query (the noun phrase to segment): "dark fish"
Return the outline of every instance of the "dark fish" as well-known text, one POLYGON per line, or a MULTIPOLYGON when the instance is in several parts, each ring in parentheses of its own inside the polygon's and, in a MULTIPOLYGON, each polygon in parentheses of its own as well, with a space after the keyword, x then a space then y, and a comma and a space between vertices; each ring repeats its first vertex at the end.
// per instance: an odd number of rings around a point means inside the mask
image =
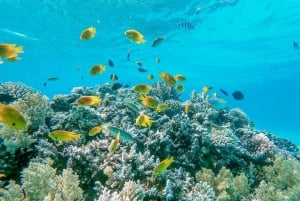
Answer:
POLYGON ((122 84, 120 83, 114 83, 112 86, 112 90, 117 90, 121 88, 122 86, 122 84))
POLYGON ((136 61, 136 64, 140 67, 142 67, 142 62, 140 61, 136 61))
POLYGON ((228 96, 228 93, 224 90, 220 88, 220 91, 226 96, 228 96))
POLYGON ((191 30, 195 28, 195 27, 192 23, 187 21, 184 21, 178 24, 178 25, 183 28, 189 30, 191 30))
POLYGON ((237 100, 243 100, 244 98, 244 96, 242 92, 238 91, 234 91, 232 94, 233 98, 237 100))
POLYGON ((293 40, 293 45, 294 49, 299 49, 298 43, 294 41, 293 40))
POLYGON ((166 38, 163 36, 159 36, 153 40, 151 46, 154 47, 155 47, 162 43, 162 41, 166 38))
POLYGON ((129 49, 128 52, 127 56, 127 60, 130 61, 130 57, 132 52, 132 49, 129 49))
POLYGON ((14 98, 12 95, 6 94, 0 94, 0 102, 3 102, 8 103, 13 101, 17 98, 14 98))
POLYGON ((48 80, 46 81, 56 81, 60 79, 57 77, 50 77, 46 79, 48 80))
POLYGON ((115 74, 111 74, 110 77, 111 80, 113 81, 118 80, 118 76, 115 74))
POLYGON ((114 65, 113 61, 109 59, 108 61, 108 65, 111 67, 114 67, 114 65))
POLYGON ((139 72, 143 72, 141 73, 147 72, 147 69, 145 69, 140 67, 138 68, 137 68, 139 72))
POLYGON ((45 83, 44 81, 43 86, 46 87, 47 85, 46 81, 45 83))

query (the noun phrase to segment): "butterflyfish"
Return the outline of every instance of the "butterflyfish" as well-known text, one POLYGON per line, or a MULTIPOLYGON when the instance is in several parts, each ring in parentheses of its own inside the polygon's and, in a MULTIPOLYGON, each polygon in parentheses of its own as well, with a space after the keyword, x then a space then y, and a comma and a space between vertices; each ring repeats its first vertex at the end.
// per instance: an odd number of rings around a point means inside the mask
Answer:
POLYGON ((157 107, 158 103, 158 102, 154 97, 150 96, 140 96, 139 99, 140 99, 142 104, 147 107, 149 108, 153 108, 153 109, 157 107))
POLYGON ((94 76, 102 73, 106 70, 106 67, 105 66, 100 64, 101 65, 95 65, 90 68, 90 75, 94 76))
POLYGON ((161 72, 159 75, 159 77, 163 79, 168 85, 174 85, 176 82, 175 78, 171 75, 167 73, 161 72))
POLYGON ((154 176, 162 174, 174 161, 173 155, 172 157, 167 158, 162 161, 155 167, 153 171, 153 175, 156 175, 154 176))
POLYGON ((94 38, 94 37, 96 33, 96 28, 94 27, 90 27, 82 31, 81 36, 80 34, 80 39, 84 41, 89 40, 93 38, 94 38))
POLYGON ((149 128, 151 127, 153 122, 150 117, 144 114, 140 114, 136 119, 136 125, 143 127, 149 127, 149 128))
POLYGON ((176 85, 175 88, 177 91, 182 92, 185 90, 184 86, 182 85, 176 85))
POLYGON ((175 80, 178 81, 186 81, 186 77, 185 76, 181 74, 178 74, 174 76, 175 80))
POLYGON ((74 132, 62 130, 54 130, 56 131, 52 131, 49 135, 50 138, 54 140, 61 141, 71 141, 80 139, 80 137, 81 135, 74 132))
POLYGON ((11 106, 5 105, 0 103, 0 122, 1 122, 7 125, 7 126, 16 130, 23 130, 27 127, 25 118, 23 116, 18 110, 11 106))
POLYGON ((99 106, 101 104, 101 100, 99 96, 81 96, 81 97, 77 99, 75 103, 79 106, 99 106))
POLYGON ((158 104, 156 108, 157 113, 158 112, 162 112, 164 111, 168 108, 168 104, 164 103, 160 103, 162 104, 158 104))
POLYGON ((137 85, 132 89, 137 93, 140 94, 148 94, 151 89, 151 86, 147 84, 139 84, 137 85))
POLYGON ((142 44, 145 43, 144 37, 141 33, 136 30, 128 30, 124 32, 124 33, 128 39, 138 44, 142 44))

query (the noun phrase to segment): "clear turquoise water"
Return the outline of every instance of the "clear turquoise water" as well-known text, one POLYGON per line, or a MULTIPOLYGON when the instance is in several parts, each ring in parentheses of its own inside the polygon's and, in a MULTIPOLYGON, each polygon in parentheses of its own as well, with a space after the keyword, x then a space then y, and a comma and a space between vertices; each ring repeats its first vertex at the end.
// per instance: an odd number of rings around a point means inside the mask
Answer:
POLYGON ((0 82, 13 81, 20 81, 39 90, 50 98, 55 94, 67 94, 74 86, 91 86, 100 85, 110 81, 109 77, 111 73, 116 73, 119 77, 119 81, 123 83, 131 82, 132 86, 138 83, 147 82, 146 74, 139 73, 136 68, 135 61, 139 60, 143 62, 143 66, 155 75, 163 71, 174 74, 183 73, 188 79, 185 84, 186 90, 182 95, 183 100, 187 99, 191 90, 201 91, 202 86, 208 85, 217 90, 221 87, 231 93, 234 89, 244 91, 245 97, 244 101, 236 101, 231 97, 226 98, 230 107, 241 107, 255 123, 256 128, 270 131, 279 136, 290 139, 300 145, 299 99, 300 85, 300 50, 295 50, 292 44, 293 40, 300 44, 300 0, 253 0, 193 1, 180 0, 174 1, 160 0, 90 0, 84 1, 70 0, 0 0, 0 43, 14 43, 24 46, 25 53, 20 55, 21 61, 13 63, 6 62, 0 66, 0 82), (124 31, 130 29, 136 29, 143 33, 147 42, 143 45, 137 45, 131 42, 124 36, 124 31), (88 72, 91 66, 98 63, 107 64, 107 59, 112 59, 116 66, 112 68, 107 66, 107 71, 103 74, 92 78, 88 72), (96 37, 92 40, 85 42, 79 40, 79 36, 82 30, 91 26, 95 26, 97 30, 96 37), (166 35, 166 40, 156 48, 151 48, 151 40, 160 35, 166 35), (185 21, 191 22, 195 27, 192 31, 177 25, 185 21), (45 88, 43 84, 47 77, 58 76, 60 80, 53 82, 48 82, 45 88), (132 49, 131 62, 126 61, 128 49, 132 49), (161 58, 161 63, 155 63, 155 57, 161 58), (80 66, 80 71, 75 70, 80 66))

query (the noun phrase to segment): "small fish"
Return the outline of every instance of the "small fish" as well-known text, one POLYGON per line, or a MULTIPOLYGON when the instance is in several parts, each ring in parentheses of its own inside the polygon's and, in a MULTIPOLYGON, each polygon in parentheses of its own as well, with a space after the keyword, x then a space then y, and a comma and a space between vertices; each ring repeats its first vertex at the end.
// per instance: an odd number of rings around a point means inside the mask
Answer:
POLYGON ((62 130, 54 130, 56 131, 52 131, 49 135, 50 138, 54 140, 61 141, 71 141, 80 139, 80 137, 81 135, 74 132, 62 130))
POLYGON ((112 86, 112 90, 117 90, 121 88, 122 86, 122 84, 120 83, 114 83, 112 86))
POLYGON ((75 103, 79 106, 94 106, 96 107, 100 105, 101 104, 101 100, 99 96, 82 96, 76 100, 75 103))
POLYGON ((178 24, 178 25, 183 28, 189 30, 193 30, 195 27, 192 23, 187 21, 184 21, 178 24))
POLYGON ((124 32, 125 36, 130 40, 138 44, 142 44, 146 42, 144 39, 144 37, 141 33, 136 30, 128 30, 124 32))
POLYGON ((47 81, 56 81, 60 79, 57 77, 49 77, 48 76, 47 81))
POLYGON ((175 87, 175 91, 176 90, 180 92, 183 92, 185 89, 183 85, 176 85, 175 87))
POLYGON ((15 98, 11 95, 7 94, 4 94, 0 93, 0 102, 3 102, 8 103, 13 101, 17 98, 15 98))
POLYGON ((139 61, 134 62, 136 63, 138 67, 142 67, 142 63, 143 62, 139 61))
POLYGON ((156 57, 155 60, 156 63, 160 63, 161 59, 158 57, 156 57))
POLYGON ((80 71, 82 69, 79 65, 79 67, 74 68, 78 71, 80 71))
POLYGON ((7 125, 7 126, 16 130, 23 130, 27 127, 25 118, 23 116, 18 110, 11 106, 5 105, 0 103, 0 122, 1 122, 7 125))
POLYGON ((108 61, 108 65, 111 67, 114 67, 114 65, 113 61, 109 59, 108 61))
POLYGON ((141 103, 145 106, 149 108, 156 108, 158 104, 157 100, 155 98, 151 96, 140 96, 141 103))
POLYGON ((168 108, 168 104, 164 103, 160 103, 162 104, 158 104, 156 108, 156 112, 160 112, 159 113, 164 111, 168 108))
POLYGON ((111 74, 110 77, 111 80, 113 81, 118 80, 118 76, 115 74, 111 74))
POLYGON ((213 87, 209 86, 206 86, 202 87, 202 93, 206 95, 210 90, 212 90, 213 87))
POLYGON ((293 42, 293 48, 296 50, 300 49, 299 48, 298 43, 294 41, 293 42))
POLYGON ((139 67, 140 68, 137 68, 138 71, 143 73, 147 72, 147 69, 139 67))
POLYGON ((243 100, 244 98, 244 96, 242 92, 240 91, 234 91, 232 94, 233 98, 236 100, 243 100))
POLYGON ((147 77, 148 80, 153 80, 154 79, 154 75, 153 74, 149 74, 147 77))
POLYGON ((190 104, 187 100, 184 104, 184 111, 187 115, 189 113, 190 109, 190 104))
POLYGON ((125 141, 130 142, 134 141, 134 138, 127 132, 121 129, 116 127, 111 126, 107 128, 109 129, 108 130, 112 136, 116 136, 119 132, 120 134, 120 136, 121 140, 125 141))
POLYGON ((172 157, 167 158, 162 161, 155 167, 153 171, 153 175, 156 176, 162 174, 174 161, 173 155, 172 157))
POLYGON ((90 75, 94 76, 102 73, 106 70, 106 67, 105 66, 100 64, 101 65, 95 65, 90 68, 90 75))
POLYGON ((223 94, 226 96, 228 96, 228 94, 224 89, 220 88, 220 90, 222 93, 223 94))
POLYGON ((149 127, 149 128, 151 127, 153 122, 150 117, 144 114, 140 114, 136 119, 136 125, 143 127, 149 127))
POLYGON ((147 84, 139 84, 137 85, 132 89, 137 93, 140 94, 148 94, 151 89, 151 86, 147 84))
POLYGON ((45 83, 44 81, 43 86, 46 87, 47 85, 46 81, 45 83))
POLYGON ((94 38, 94 37, 96 33, 96 28, 94 27, 90 27, 82 31, 81 36, 80 34, 80 39, 84 41, 89 40, 93 38, 94 38))
POLYGON ((153 40, 151 45, 152 47, 156 47, 162 43, 165 39, 167 37, 163 36, 159 36, 153 40))
POLYGON ((103 130, 104 129, 100 126, 96 126, 92 128, 89 130, 89 131, 88 135, 91 136, 95 136, 97 134, 102 132, 103 130))
POLYGON ((2 173, 0 173, 0 179, 6 177, 6 175, 2 173))
POLYGON ((159 77, 163 79, 168 85, 174 85, 176 82, 175 78, 171 75, 167 73, 161 72, 159 75, 159 77))
POLYGON ((186 81, 186 77, 185 76, 181 74, 178 74, 174 76, 175 80, 178 81, 186 81))
POLYGON ((140 110, 135 104, 131 103, 126 103, 128 104, 125 104, 127 108, 131 111, 135 113, 139 113, 140 111, 140 110))
POLYGON ((119 131, 115 138, 112 142, 109 148, 109 153, 113 154, 117 149, 119 144, 120 138, 120 133, 119 131))
POLYGON ((12 44, 0 43, 0 58, 4 58, 9 59, 16 58, 18 57, 18 53, 23 53, 24 51, 23 52, 23 47, 21 46, 16 46, 16 44, 12 44))
POLYGON ((127 55, 127 60, 130 61, 130 57, 132 52, 132 49, 129 49, 127 55))

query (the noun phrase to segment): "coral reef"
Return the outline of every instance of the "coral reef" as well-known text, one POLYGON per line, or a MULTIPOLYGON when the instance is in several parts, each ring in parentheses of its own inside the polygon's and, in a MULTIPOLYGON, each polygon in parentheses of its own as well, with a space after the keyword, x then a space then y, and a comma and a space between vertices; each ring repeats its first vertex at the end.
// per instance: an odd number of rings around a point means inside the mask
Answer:
MULTIPOLYGON (((0 173, 5 175, 0 183, 0 198, 9 199, 14 197, 18 199, 55 200, 166 200, 170 201, 181 200, 189 201, 196 200, 204 201, 223 200, 272 200, 276 194, 282 200, 289 196, 293 200, 299 200, 299 163, 298 159, 299 149, 292 143, 267 132, 256 130, 253 123, 241 109, 216 108, 210 103, 211 95, 193 91, 187 103, 182 103, 174 87, 160 82, 154 83, 149 93, 160 103, 168 104, 168 108, 160 112, 142 105, 136 92, 126 87, 114 91, 109 83, 95 88, 81 87, 74 88, 68 95, 56 95, 51 102, 39 93, 29 88, 25 94, 15 90, 18 95, 10 95, 18 98, 8 103, 22 112, 28 121, 28 130, 17 132, 0 123, 0 173), (68 142, 54 141, 47 135, 57 129, 76 132, 81 135, 80 139, 68 142), (79 106, 74 102, 83 95, 99 96, 102 100, 99 107, 79 106), (153 174, 154 168, 163 160, 173 156, 174 162, 160 175, 153 174), (110 132, 110 126, 122 130, 121 136, 117 148, 113 153, 108 150, 115 137, 116 133, 110 132), (141 114, 149 116, 153 122, 150 128, 136 125, 136 118, 141 114), (102 126, 104 131, 94 136, 88 136, 89 130, 96 126, 102 126), (125 140, 124 134, 131 136, 125 140), (286 172, 292 172, 291 177, 286 172), (76 193, 69 195, 71 191, 76 193)), ((16 84, 16 88, 21 88, 26 92, 26 87, 16 84)))

